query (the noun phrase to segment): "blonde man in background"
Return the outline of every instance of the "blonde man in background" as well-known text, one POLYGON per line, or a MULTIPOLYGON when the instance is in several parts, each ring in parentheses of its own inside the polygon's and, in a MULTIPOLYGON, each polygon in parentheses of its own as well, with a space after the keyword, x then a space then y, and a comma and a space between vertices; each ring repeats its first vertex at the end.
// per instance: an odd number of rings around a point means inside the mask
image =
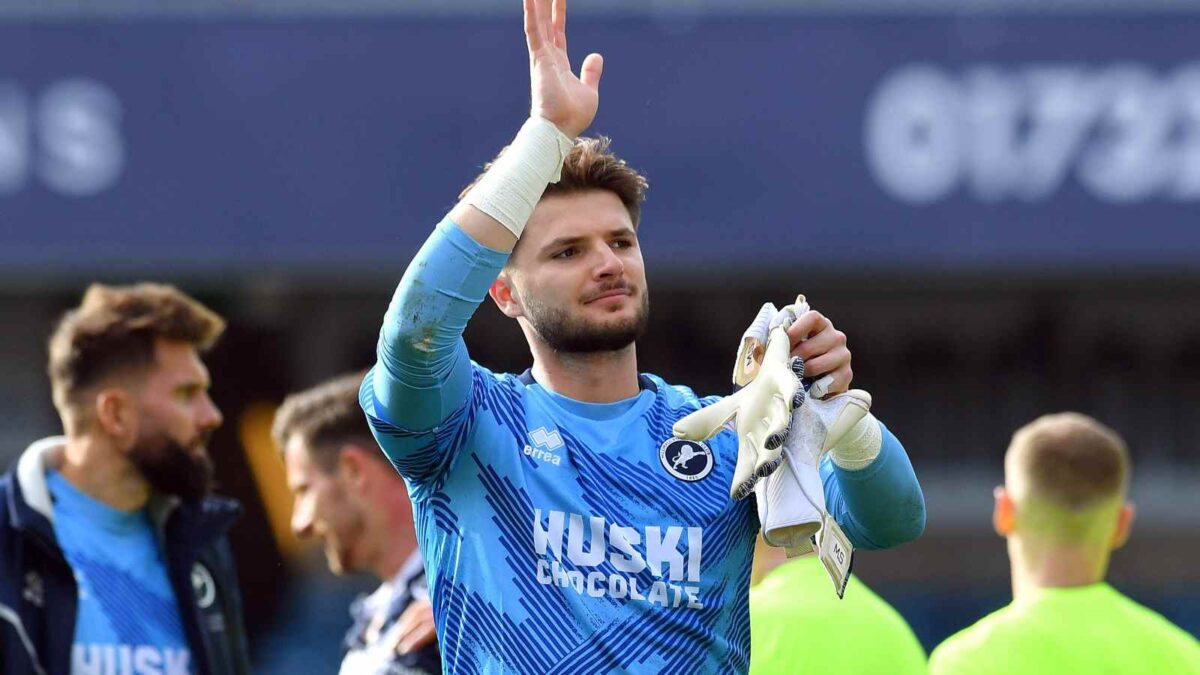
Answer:
POLYGON ((993 521, 996 531, 1007 540, 1012 572, 1014 602, 945 641, 931 654, 930 667, 932 674, 1001 673, 1200 673, 1200 643, 1153 611, 1129 599, 1104 582, 1111 552, 1128 541, 1135 508, 1126 500, 1132 466, 1125 443, 1113 430, 1086 416, 1074 412, 1044 416, 1016 432, 1005 457, 1005 485, 996 489, 993 521))

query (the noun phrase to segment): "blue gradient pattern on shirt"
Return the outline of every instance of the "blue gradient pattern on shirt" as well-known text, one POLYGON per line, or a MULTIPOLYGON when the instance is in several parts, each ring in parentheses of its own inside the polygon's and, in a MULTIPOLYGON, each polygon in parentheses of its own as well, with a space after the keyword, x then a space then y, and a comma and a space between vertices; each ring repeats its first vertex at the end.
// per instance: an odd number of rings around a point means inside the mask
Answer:
MULTIPOLYGON (((593 407, 599 421, 582 416, 539 387, 476 366, 470 403, 435 431, 411 434, 373 413, 372 424, 390 457, 411 485, 421 548, 425 557, 445 664, 449 672, 604 672, 621 669, 655 672, 745 671, 749 661, 747 592, 754 534, 758 526, 752 500, 731 503, 727 491, 736 457, 736 439, 726 432, 711 441, 715 465, 708 477, 691 483, 672 476, 657 458, 674 420, 698 408, 701 402, 689 391, 651 378, 658 391, 645 390, 614 417, 602 406, 593 407), (585 590, 545 583, 548 562, 594 579, 585 590), (543 530, 551 534, 556 511, 563 533, 541 551, 535 541, 535 516, 543 530), (524 450, 537 445, 538 430, 562 441, 538 459, 524 450), (645 564, 632 563, 626 549, 611 543, 612 527, 633 529, 620 531, 645 564), (653 548, 682 564, 655 569, 648 538, 668 542, 653 548), (658 583, 668 596, 632 600, 634 584, 647 597, 658 583), (612 597, 610 582, 627 590, 624 597, 612 597), (689 607, 687 589, 694 589, 697 607, 689 607), (583 558, 600 558, 592 564, 579 564, 583 558), (429 461, 433 457, 451 457, 449 462, 429 461)), ((363 398, 371 399, 370 377, 363 398)))
MULTIPOLYGON (((710 441, 713 470, 700 480, 684 481, 669 472, 658 455, 676 420, 718 398, 699 399, 689 390, 643 375, 644 390, 634 399, 607 405, 586 404, 561 397, 512 375, 495 374, 470 361, 461 333, 508 256, 482 247, 449 220, 442 222, 407 269, 385 317, 375 366, 365 379, 359 397, 381 447, 409 485, 447 672, 746 672, 749 658, 748 581, 757 522, 753 499, 734 503, 727 496, 736 459, 736 435, 725 431, 710 441), (651 562, 650 539, 660 557, 677 560, 676 568, 651 562), (657 583, 670 589, 672 597, 646 595, 657 583), (588 583, 558 584, 574 574, 588 583), (695 595, 680 602, 680 589, 695 595), (636 584, 645 598, 633 598, 636 584)), ((880 458, 860 473, 825 465, 821 468, 828 506, 855 545, 888 546, 898 542, 887 528, 908 516, 902 509, 888 509, 902 493, 920 504, 920 491, 903 448, 886 429, 880 458)))
POLYGON ((54 500, 54 528, 61 547, 75 574, 79 587, 79 595, 74 644, 76 670, 82 670, 80 661, 92 667, 99 663, 99 672, 107 672, 109 660, 114 664, 114 672, 121 673, 127 661, 131 672, 155 668, 165 672, 178 672, 184 663, 190 671, 190 657, 176 600, 168 579, 165 562, 146 509, 126 513, 112 508, 79 491, 56 471, 47 476, 47 484, 54 500))

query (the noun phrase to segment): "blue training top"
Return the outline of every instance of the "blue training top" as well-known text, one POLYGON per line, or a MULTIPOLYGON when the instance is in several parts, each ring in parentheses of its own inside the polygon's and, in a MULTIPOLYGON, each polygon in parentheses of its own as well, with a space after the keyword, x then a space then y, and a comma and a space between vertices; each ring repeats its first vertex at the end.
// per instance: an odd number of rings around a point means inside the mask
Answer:
MULTIPOLYGON (((442 222, 407 270, 384 321, 377 363, 363 383, 360 400, 382 449, 408 483, 427 572, 445 671, 466 673, 745 672, 749 665, 748 583, 758 522, 752 498, 735 503, 727 496, 737 453, 736 434, 725 431, 704 444, 672 440, 673 422, 720 397, 699 398, 689 389, 643 374, 639 396, 612 404, 586 404, 550 392, 529 377, 494 373, 470 361, 460 335, 506 260, 505 254, 482 247, 449 220, 442 222)), ((923 498, 903 447, 886 428, 881 456, 863 471, 848 472, 827 462, 821 465, 828 507, 857 547, 887 547, 913 538, 924 525, 923 498)))
POLYGON ((79 598, 72 655, 72 673, 162 673, 166 675, 185 675, 194 671, 177 601, 169 581, 164 555, 146 507, 132 512, 119 511, 80 492, 57 471, 47 475, 47 486, 54 500, 54 530, 78 582, 79 598))

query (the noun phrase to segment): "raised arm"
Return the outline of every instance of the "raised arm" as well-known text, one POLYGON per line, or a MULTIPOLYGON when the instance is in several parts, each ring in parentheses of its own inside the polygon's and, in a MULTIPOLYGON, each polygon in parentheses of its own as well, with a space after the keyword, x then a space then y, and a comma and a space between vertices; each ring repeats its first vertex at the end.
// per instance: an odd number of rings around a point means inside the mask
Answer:
POLYGON ((524 0, 525 28, 530 60, 532 113, 513 141, 437 227, 406 270, 383 321, 375 365, 364 382, 360 399, 382 448, 400 472, 417 483, 435 475, 455 448, 445 446, 445 436, 461 438, 463 434, 438 434, 439 429, 466 423, 471 416, 463 414, 472 392, 472 366, 461 333, 505 263, 547 184, 557 181, 564 158, 573 146, 574 138, 589 126, 597 111, 602 59, 597 53, 586 57, 579 77, 572 74, 566 52, 566 0, 524 0))

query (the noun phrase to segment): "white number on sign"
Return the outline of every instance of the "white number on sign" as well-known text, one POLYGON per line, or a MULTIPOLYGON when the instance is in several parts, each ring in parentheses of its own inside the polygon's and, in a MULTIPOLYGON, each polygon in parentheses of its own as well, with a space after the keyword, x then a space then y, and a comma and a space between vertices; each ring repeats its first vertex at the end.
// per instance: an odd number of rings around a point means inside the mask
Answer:
POLYGON ((1200 200, 1200 63, 1187 64, 1165 78, 1138 64, 1123 63, 1097 70, 1080 65, 1034 65, 1013 70, 991 65, 972 66, 957 76, 933 65, 910 65, 894 72, 882 82, 867 105, 864 133, 866 157, 875 179, 887 193, 901 201, 920 205, 940 201, 961 187, 978 202, 1045 201, 1058 193, 1072 176, 1089 195, 1110 203, 1132 203, 1149 199, 1200 200))

